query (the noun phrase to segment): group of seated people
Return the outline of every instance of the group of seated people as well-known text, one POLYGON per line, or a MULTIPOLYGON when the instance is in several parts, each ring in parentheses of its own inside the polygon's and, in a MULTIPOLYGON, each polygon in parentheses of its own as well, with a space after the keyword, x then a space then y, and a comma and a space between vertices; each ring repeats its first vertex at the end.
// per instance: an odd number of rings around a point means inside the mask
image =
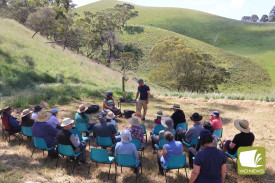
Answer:
MULTIPOLYGON (((153 153, 156 153, 154 144, 159 144, 160 140, 164 138, 168 142, 163 146, 162 153, 157 154, 157 160, 159 167, 159 173, 163 175, 163 165, 166 165, 171 156, 179 155, 183 153, 183 141, 190 143, 194 137, 198 137, 198 142, 196 146, 188 148, 189 166, 193 169, 190 182, 223 182, 225 177, 226 167, 226 157, 224 153, 228 151, 230 154, 234 154, 240 146, 252 146, 255 136, 250 132, 249 123, 245 120, 235 120, 234 125, 241 133, 237 134, 232 141, 227 137, 221 145, 222 151, 216 148, 219 139, 214 133, 214 131, 222 128, 222 122, 218 111, 213 111, 210 116, 210 122, 201 123, 203 117, 195 112, 189 119, 195 123, 189 130, 183 129, 181 127, 176 130, 177 124, 186 122, 185 115, 178 103, 171 108, 175 111, 171 117, 164 116, 160 109, 156 115, 155 123, 163 125, 164 130, 160 131, 158 136, 153 134, 151 137, 152 141, 153 153)), ((43 110, 41 106, 36 105, 33 112, 28 109, 23 110, 19 120, 12 116, 13 108, 9 106, 4 109, 2 117, 8 116, 10 126, 13 131, 20 132, 21 126, 32 127, 33 137, 39 137, 44 139, 48 147, 56 146, 58 144, 71 145, 76 153, 83 151, 85 152, 86 146, 85 142, 71 132, 73 126, 74 120, 66 118, 60 123, 57 118, 59 110, 55 108, 49 113, 43 110)), ((92 123, 88 115, 85 113, 88 108, 81 104, 77 110, 75 117, 75 123, 85 123, 88 130, 92 132, 95 139, 97 136, 104 137, 110 137, 114 145, 109 154, 132 154, 138 163, 140 161, 136 146, 131 143, 132 139, 139 139, 142 148, 146 146, 146 142, 144 138, 144 133, 141 125, 141 115, 137 113, 133 114, 129 121, 131 125, 127 128, 119 135, 117 135, 117 125, 115 120, 116 114, 107 108, 98 114, 99 123, 92 123)), ((86 160, 85 153, 82 153, 79 162, 85 164, 86 160)), ((49 156, 54 157, 58 156, 56 149, 49 152, 49 156)), ((88 132, 86 135, 89 136, 88 132)))

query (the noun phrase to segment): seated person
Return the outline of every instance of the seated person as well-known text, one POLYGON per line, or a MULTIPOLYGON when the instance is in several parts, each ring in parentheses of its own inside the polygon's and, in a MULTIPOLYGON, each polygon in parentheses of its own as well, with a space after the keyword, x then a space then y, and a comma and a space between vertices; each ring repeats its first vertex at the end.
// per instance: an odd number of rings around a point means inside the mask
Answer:
POLYGON ((39 105, 35 105, 32 115, 32 119, 35 119, 40 111, 42 110, 42 107, 39 105))
MULTIPOLYGON (((188 148, 188 152, 189 164, 190 168, 193 168, 193 157, 195 157, 196 153, 204 148, 202 144, 201 143, 200 137, 199 136, 197 144, 195 148, 193 147, 188 148)), ((212 145, 213 143, 213 147, 217 147, 217 144, 219 140, 219 136, 218 138, 214 133, 214 129, 212 125, 208 122, 206 122, 203 124, 203 128, 207 130, 212 134, 213 140, 212 145)))
POLYGON ((185 114, 184 113, 181 109, 179 104, 174 104, 172 108, 170 109, 173 109, 174 112, 171 117, 173 119, 174 123, 174 129, 176 129, 177 125, 177 124, 181 123, 186 122, 185 114))
POLYGON ((130 122, 132 126, 130 128, 126 128, 131 132, 131 137, 135 139, 139 139, 140 143, 142 148, 145 147, 145 142, 146 142, 144 138, 143 127, 140 126, 141 120, 141 119, 135 116, 131 117, 133 118, 130 118, 129 122, 130 122))
POLYGON ((222 128, 223 127, 222 120, 221 120, 219 111, 213 111, 211 114, 210 118, 210 122, 211 124, 214 128, 214 130, 217 130, 222 128))
MULTIPOLYGON (((136 161, 136 163, 138 163, 140 162, 138 152, 135 145, 133 143, 129 143, 132 141, 131 132, 128 130, 124 130, 121 134, 121 142, 118 142, 115 147, 115 157, 118 154, 128 154, 133 155, 136 161)), ((133 171, 137 172, 138 170, 138 168, 134 168, 136 169, 133 171)))
POLYGON ((58 113, 60 110, 55 108, 54 107, 51 111, 51 116, 49 120, 47 122, 52 125, 52 126, 56 128, 61 129, 60 124, 57 117, 58 113))
POLYGON ((164 133, 167 131, 171 132, 174 136, 175 135, 174 124, 172 118, 168 117, 162 117, 162 119, 161 123, 165 128, 165 129, 159 132, 159 137, 158 137, 155 135, 153 135, 151 136, 152 142, 153 153, 155 154, 156 153, 155 144, 159 144, 159 141, 164 138, 164 133))
POLYGON ((157 112, 158 113, 154 115, 157 117, 154 121, 155 123, 156 124, 161 124, 161 119, 163 115, 163 114, 162 110, 158 110, 157 112))
MULTIPOLYGON (((91 131, 96 123, 92 123, 92 121, 90 119, 89 115, 85 113, 88 108, 89 107, 85 107, 82 103, 81 106, 80 104, 76 114, 75 115, 75 121, 76 125, 78 123, 85 123, 87 124, 87 128, 90 132, 91 131)), ((89 136, 89 134, 86 134, 86 136, 89 136)))
POLYGON ((17 121, 17 118, 16 118, 11 115, 14 109, 12 107, 8 106, 4 108, 2 118, 7 116, 8 118, 8 120, 10 128, 10 132, 14 132, 16 133, 21 131, 21 129, 19 121, 17 121))
POLYGON ((181 141, 184 140, 188 143, 190 143, 194 137, 200 136, 199 135, 200 133, 203 128, 202 124, 199 122, 201 121, 203 117, 198 114, 199 113, 194 113, 190 118, 194 123, 193 127, 192 127, 187 131, 185 131, 180 127, 177 132, 176 139, 177 140, 181 141))
MULTIPOLYGON (((94 137, 100 136, 101 137, 111 137, 113 143, 119 142, 121 140, 120 136, 116 136, 117 131, 116 130, 114 126, 110 123, 106 122, 106 117, 104 113, 102 112, 98 114, 98 118, 100 122, 100 123, 95 124, 93 129, 93 133, 94 137)), ((114 151, 114 146, 111 151, 112 154, 114 151)))
POLYGON ((117 115, 121 116, 121 111, 120 109, 116 107, 113 97, 113 92, 109 91, 108 91, 105 98, 104 97, 103 104, 103 108, 104 110, 107 109, 111 110, 117 117, 117 115))
POLYGON ((44 139, 47 145, 47 147, 52 147, 56 145, 57 145, 56 132, 57 134, 58 130, 48 123, 45 121, 48 121, 51 115, 51 114, 43 110, 41 111, 40 111, 38 115, 35 119, 36 122, 34 123, 32 127, 32 131, 33 137, 37 137, 42 138, 44 139))
POLYGON ((116 130, 118 130, 118 128, 116 124, 116 121, 114 120, 115 116, 113 112, 112 111, 108 111, 106 115, 106 121, 109 122, 115 126, 116 130))
POLYGON ((250 133, 249 122, 246 120, 240 120, 238 119, 234 121, 234 123, 235 127, 240 131, 242 132, 238 134, 234 137, 233 141, 229 140, 228 136, 223 142, 223 151, 233 155, 236 153, 238 148, 242 146, 252 146, 255 138, 254 134, 251 131, 250 133))
POLYGON ((181 143, 182 142, 176 141, 174 140, 174 136, 172 132, 167 131, 164 133, 164 137, 167 142, 168 140, 168 144, 166 144, 163 146, 162 155, 160 152, 157 156, 158 163, 159 169, 159 173, 162 175, 164 175, 163 168, 161 164, 161 162, 164 166, 167 165, 168 161, 171 156, 181 155, 183 152, 183 147, 181 143))
POLYGON ((79 137, 77 137, 69 131, 72 127, 72 125, 74 121, 69 118, 65 118, 62 122, 61 126, 62 128, 61 130, 57 132, 57 138, 58 144, 67 145, 71 145, 73 149, 75 154, 82 152, 79 157, 79 161, 81 164, 85 164, 86 162, 86 155, 85 151, 86 145, 85 141, 80 142, 79 137))
POLYGON ((23 110, 23 111, 20 116, 21 118, 21 126, 28 127, 32 127, 34 123, 34 121, 31 117, 32 115, 32 111, 28 110, 30 109, 27 109, 23 110))
POLYGON ((203 149, 196 154, 194 162, 194 168, 191 175, 190 182, 191 183, 217 183, 224 182, 226 173, 226 163, 227 159, 224 153, 220 150, 213 146, 212 141, 213 143, 213 138, 211 133, 207 130, 202 130, 200 133, 200 139, 201 143, 204 147, 203 149))

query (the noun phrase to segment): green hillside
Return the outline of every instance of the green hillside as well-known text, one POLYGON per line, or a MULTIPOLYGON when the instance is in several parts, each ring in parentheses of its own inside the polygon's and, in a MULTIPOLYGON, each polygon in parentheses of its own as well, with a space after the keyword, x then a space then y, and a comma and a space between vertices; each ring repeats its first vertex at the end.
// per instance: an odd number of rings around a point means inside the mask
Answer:
MULTIPOLYGON (((83 97, 100 95, 102 90, 118 90, 121 85, 121 74, 89 60, 83 57, 66 50, 65 51, 59 46, 48 44, 46 39, 38 35, 31 39, 33 32, 13 20, 5 19, 0 19, 0 23, 1 27, 0 32, 0 107, 7 103, 16 107, 28 106, 29 103, 34 104, 39 103, 43 100, 50 101, 50 104, 65 102, 74 99, 79 99, 83 97)), ((131 81, 127 83, 127 89, 132 89, 137 87, 135 82, 131 81)))
MULTIPOLYGON (((254 58, 257 63, 267 69, 270 76, 271 76, 273 84, 275 84, 275 63, 273 59, 275 55, 275 46, 274 42, 275 38, 275 23, 246 23, 221 17, 189 9, 171 8, 167 8, 145 7, 136 5, 135 7, 138 12, 139 10, 139 17, 129 21, 128 24, 142 25, 160 28, 188 36, 223 49, 239 54, 254 58)), ((93 11, 112 7, 118 3, 123 3, 113 0, 101 0, 101 1, 84 6, 76 9, 80 14, 85 11, 93 11)))

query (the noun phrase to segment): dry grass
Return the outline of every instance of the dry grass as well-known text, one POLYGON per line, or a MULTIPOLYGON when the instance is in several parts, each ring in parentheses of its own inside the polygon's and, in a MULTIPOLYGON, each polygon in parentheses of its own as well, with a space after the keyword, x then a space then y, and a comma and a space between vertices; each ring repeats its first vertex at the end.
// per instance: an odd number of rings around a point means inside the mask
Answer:
MULTIPOLYGON (((159 97, 152 100, 149 106, 148 120, 146 121, 147 133, 153 128, 153 115, 158 109, 162 109, 167 116, 173 113, 169 109, 173 103, 180 103, 183 108, 186 115, 189 126, 193 125, 189 119, 193 112, 198 112, 204 117, 203 121, 208 121, 209 115, 212 110, 219 110, 223 119, 224 125, 224 132, 223 137, 228 136, 232 138, 238 132, 235 128, 233 124, 234 119, 239 118, 247 119, 250 123, 252 132, 255 134, 256 139, 254 145, 257 146, 262 146, 266 148, 267 160, 267 173, 262 176, 240 176, 234 171, 232 162, 228 159, 227 168, 227 173, 226 182, 275 182, 275 170, 273 166, 275 163, 275 151, 273 148, 275 144, 275 139, 273 132, 275 129, 274 125, 275 111, 275 103, 271 103, 251 101, 236 101, 223 99, 219 100, 196 99, 172 97, 159 97)), ((108 171, 108 166, 104 165, 98 165, 92 164, 91 169, 89 174, 87 174, 87 167, 83 166, 78 166, 74 174, 70 175, 72 165, 71 163, 67 166, 65 160, 61 161, 58 168, 55 168, 55 159, 44 163, 44 158, 41 151, 37 151, 31 159, 30 157, 32 148, 29 144, 29 141, 25 139, 23 143, 13 142, 9 143, 0 141, 0 182, 24 182, 29 180, 43 182, 114 182, 115 174, 114 165, 112 166, 110 180, 107 179, 108 171)), ((139 182, 165 182, 164 177, 158 175, 156 156, 152 154, 151 142, 150 139, 145 150, 145 156, 143 159, 143 175, 139 178, 139 182)), ((61 109, 59 118, 69 117, 73 118, 78 105, 82 103, 89 105, 96 103, 101 105, 101 100, 97 99, 85 99, 85 101, 73 101, 69 104, 65 106, 55 106, 61 109)), ((127 168, 123 168, 123 173, 118 169, 117 182, 135 182, 135 176, 131 170, 127 168)), ((186 182, 184 170, 180 170, 180 174, 175 170, 168 173, 168 182, 186 182)), ((117 121, 120 131, 129 126, 129 122, 125 119, 121 119, 117 121)), ((123 105, 122 108, 134 109, 134 106, 129 106, 123 105)), ((93 120, 96 121, 96 115, 92 115, 93 120)), ((188 170, 189 179, 192 171, 188 170)), ((87 146, 87 157, 89 157, 89 151, 87 146)), ((15 115, 19 114, 20 110, 19 108, 15 115)), ((41 103, 46 107, 47 103, 41 103)))

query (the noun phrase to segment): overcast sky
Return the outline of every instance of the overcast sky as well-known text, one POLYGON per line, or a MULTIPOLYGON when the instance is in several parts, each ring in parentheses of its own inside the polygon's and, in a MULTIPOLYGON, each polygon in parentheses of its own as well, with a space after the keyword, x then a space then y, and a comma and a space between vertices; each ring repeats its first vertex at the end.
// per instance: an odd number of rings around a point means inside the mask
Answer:
MULTIPOLYGON (((253 14, 257 14, 260 19, 263 14, 268 15, 272 8, 275 4, 275 0, 123 0, 126 2, 130 2, 137 5, 156 7, 173 7, 193 9, 202 11, 221 16, 233 19, 239 20, 245 15, 251 16, 253 14)), ((79 6, 81 6, 98 1, 99 0, 73 0, 73 2, 79 6)))

